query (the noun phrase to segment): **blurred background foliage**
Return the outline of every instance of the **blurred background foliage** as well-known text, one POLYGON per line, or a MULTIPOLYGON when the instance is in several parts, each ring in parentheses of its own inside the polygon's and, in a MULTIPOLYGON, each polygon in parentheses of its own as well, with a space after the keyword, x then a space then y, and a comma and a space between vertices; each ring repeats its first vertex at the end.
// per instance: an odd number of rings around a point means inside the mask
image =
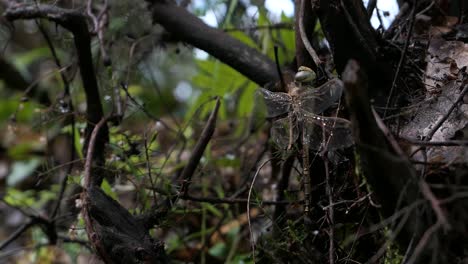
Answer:
MULTIPOLYGON (((259 98, 255 96, 257 85, 233 69, 202 51, 175 41, 159 26, 153 24, 145 1, 110 1, 109 20, 104 37, 104 46, 112 62, 111 66, 104 66, 98 40, 95 36, 92 41, 93 56, 101 97, 106 113, 114 111, 119 100, 123 102, 125 113, 122 124, 111 129, 107 164, 113 176, 102 184, 103 190, 135 213, 144 212, 151 207, 159 192, 171 189, 172 175, 183 167, 214 104, 213 97, 218 95, 222 99, 215 136, 199 167, 192 191, 200 196, 224 197, 237 191, 251 171, 255 152, 261 152, 261 146, 253 144, 264 135, 259 127, 263 122, 259 98), (250 135, 248 143, 244 140, 250 135)), ((0 28, 0 59, 14 68, 25 83, 0 79, 0 198, 4 201, 0 205, 0 241, 4 240, 20 224, 25 221, 27 214, 47 214, 58 194, 60 178, 66 173, 70 174, 67 185, 76 186, 81 183, 82 172, 79 165, 67 173, 67 164, 79 164, 83 156, 81 150, 83 141, 85 98, 77 64, 77 58, 72 34, 54 23, 44 20, 19 21, 12 24, 2 20, 0 28), (50 39, 62 67, 57 66, 45 37, 44 32, 50 39), (40 94, 46 94, 49 99, 48 104, 38 100, 40 94), (70 117, 73 113, 76 123, 72 127, 70 117), (66 84, 70 90, 69 97, 64 91, 66 84), (71 151, 76 151, 75 160, 71 160, 71 151), (68 84, 63 83, 61 73, 65 76, 68 84)), ((249 254, 245 221, 238 218, 245 211, 238 206, 187 203, 174 212, 173 218, 154 230, 154 234, 165 240, 168 250, 176 259, 197 258, 203 263, 211 259, 233 263, 247 261, 249 254), (214 229, 226 226, 223 239, 213 237, 214 229), (174 229, 174 223, 182 225, 174 229)), ((293 13, 265 7, 265 1, 255 0, 190 0, 187 8, 205 21, 274 59, 273 47, 278 45, 280 65, 292 62, 294 55, 293 13)), ((11 250, 0 253, 0 262, 13 259, 19 263, 35 262, 56 264, 58 260, 73 263, 83 261, 80 254, 85 248, 81 243, 65 244, 59 247, 45 247, 46 236, 35 226, 27 235, 10 246, 11 250)), ((86 241, 82 219, 74 217, 71 227, 64 225, 63 233, 86 241)), ((84 8, 87 1, 40 1, 41 3, 58 5, 65 8, 84 8)), ((101 5, 100 1, 95 1, 95 9, 101 5)), ((293 1, 286 1, 291 8, 293 1)))

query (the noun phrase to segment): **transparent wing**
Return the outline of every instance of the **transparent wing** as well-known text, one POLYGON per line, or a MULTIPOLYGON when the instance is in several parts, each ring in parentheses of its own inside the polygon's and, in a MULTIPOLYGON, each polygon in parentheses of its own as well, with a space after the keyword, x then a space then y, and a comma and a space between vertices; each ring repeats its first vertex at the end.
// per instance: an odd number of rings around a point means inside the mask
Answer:
POLYGON ((301 106, 302 109, 310 113, 320 114, 328 108, 334 103, 339 100, 343 91, 343 84, 341 80, 335 78, 329 81, 321 86, 317 88, 306 89, 300 94, 301 106))
POLYGON ((260 87, 259 92, 260 94, 263 98, 267 107, 268 115, 268 117, 275 117, 286 113, 290 111, 292 101, 290 96, 288 94, 279 92, 272 92, 266 89, 260 87))
POLYGON ((298 137, 298 130, 297 126, 292 123, 292 128, 288 117, 285 118, 282 118, 273 122, 271 129, 271 137, 276 144, 281 148, 286 149, 288 146, 290 141, 290 137, 292 136, 292 142, 295 143, 298 137), (291 136, 291 131, 292 131, 292 135, 291 136))
POLYGON ((325 148, 330 151, 342 148, 348 147, 354 144, 353 138, 351 132, 351 123, 346 119, 331 117, 325 117, 312 114, 304 114, 304 121, 308 142, 309 148, 315 150, 321 150, 325 148))

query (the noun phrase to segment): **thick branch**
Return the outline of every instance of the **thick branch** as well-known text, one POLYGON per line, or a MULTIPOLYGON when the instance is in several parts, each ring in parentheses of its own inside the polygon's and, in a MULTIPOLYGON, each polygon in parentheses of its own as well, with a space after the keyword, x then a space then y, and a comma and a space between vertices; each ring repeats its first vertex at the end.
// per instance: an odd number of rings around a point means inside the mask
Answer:
POLYGON ((334 60, 338 73, 342 73, 347 63, 350 59, 354 59, 358 61, 369 77, 370 88, 369 95, 373 98, 377 98, 376 103, 383 106, 385 98, 391 85, 391 70, 389 62, 382 57, 382 52, 379 52, 379 38, 370 24, 366 10, 361 0, 320 0, 320 3, 316 9, 318 15, 325 35, 331 46, 334 60))
MULTIPOLYGON (((356 144, 356 150, 360 158, 360 166, 362 171, 382 206, 383 214, 387 217, 393 215, 397 209, 410 204, 417 200, 420 196, 414 169, 405 157, 398 156, 392 152, 383 134, 379 129, 372 114, 367 95, 367 78, 356 62, 351 60, 343 74, 343 79, 346 90, 346 99, 349 110, 353 127, 353 134, 356 144)), ((413 235, 418 235, 422 231, 421 227, 425 223, 418 222, 422 216, 418 214, 412 214, 398 239, 405 249, 413 235)))
POLYGON ((251 80, 262 86, 270 82, 276 81, 278 77, 276 72, 274 63, 266 56, 262 54, 257 50, 246 45, 222 31, 218 29, 207 26, 204 22, 183 8, 160 0, 149 1, 153 12, 153 21, 160 24, 169 32, 182 41, 192 45, 207 52, 238 71, 251 80))
POLYGON ((307 0, 295 0, 295 18, 296 16, 295 28, 296 32, 295 37, 297 68, 301 66, 306 66, 316 71, 317 66, 313 59, 307 50, 303 40, 301 36, 300 31, 301 26, 303 27, 305 35, 310 38, 313 36, 315 24, 316 24, 316 16, 312 13, 312 9, 311 2, 307 0), (302 25, 299 23, 302 22, 302 25))

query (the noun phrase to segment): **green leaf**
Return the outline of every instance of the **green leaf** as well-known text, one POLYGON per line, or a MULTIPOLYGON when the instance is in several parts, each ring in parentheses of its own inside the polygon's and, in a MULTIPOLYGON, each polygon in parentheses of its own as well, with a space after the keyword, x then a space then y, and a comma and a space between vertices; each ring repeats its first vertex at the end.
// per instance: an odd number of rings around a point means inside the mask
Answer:
POLYGON ((108 179, 104 179, 101 185, 101 187, 105 194, 106 194, 115 200, 117 200, 117 196, 115 192, 113 191, 111 186, 107 180, 108 179))
POLYGON ((227 243, 222 242, 221 243, 217 243, 210 248, 208 252, 210 255, 219 258, 224 258, 226 255, 228 251, 226 244, 227 243))
POLYGON ((36 193, 32 190, 21 191, 14 188, 7 188, 7 191, 5 197, 4 195, 4 199, 9 205, 14 206, 27 206, 31 207, 36 201, 35 197, 34 199, 34 193, 36 193))
POLYGON ((211 212, 211 213, 217 217, 222 217, 223 213, 219 210, 213 205, 209 203, 203 203, 204 208, 211 212))
POLYGON ((22 72, 25 76, 30 77, 26 75, 28 74, 27 67, 30 65, 34 62, 38 60, 43 58, 50 57, 51 55, 50 49, 46 46, 42 46, 44 47, 40 47, 33 49, 29 50, 23 53, 15 55, 14 58, 15 58, 13 62, 20 72, 22 72))
POLYGON ((248 46, 257 49, 259 48, 256 42, 246 34, 244 32, 240 31, 232 31, 228 34, 235 38, 239 40, 248 46))
POLYGON ((84 159, 83 150, 83 146, 81 142, 81 138, 80 136, 79 129, 75 124, 74 141, 74 145, 75 149, 77 152, 80 159, 84 159))
POLYGON ((253 82, 249 82, 246 88, 244 89, 243 90, 238 103, 237 112, 240 117, 244 117, 247 116, 252 113, 255 104, 259 103, 254 100, 256 99, 260 99, 262 98, 257 98, 255 95, 257 89, 257 85, 253 82))

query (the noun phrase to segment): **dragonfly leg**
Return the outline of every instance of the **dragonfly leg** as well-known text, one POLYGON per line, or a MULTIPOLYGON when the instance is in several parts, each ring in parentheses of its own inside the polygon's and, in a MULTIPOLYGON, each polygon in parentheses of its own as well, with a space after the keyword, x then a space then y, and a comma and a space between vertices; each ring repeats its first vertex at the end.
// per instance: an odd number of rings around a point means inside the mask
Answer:
POLYGON ((304 197, 305 203, 304 208, 304 212, 307 216, 310 210, 310 205, 311 185, 310 181, 309 162, 309 149, 306 130, 305 126, 303 126, 302 137, 302 144, 303 166, 303 175, 304 193, 304 197))
POLYGON ((288 115, 289 123, 289 140, 287 150, 291 150, 292 146, 294 143, 294 137, 293 132, 294 134, 293 127, 293 116, 290 112, 288 115))

